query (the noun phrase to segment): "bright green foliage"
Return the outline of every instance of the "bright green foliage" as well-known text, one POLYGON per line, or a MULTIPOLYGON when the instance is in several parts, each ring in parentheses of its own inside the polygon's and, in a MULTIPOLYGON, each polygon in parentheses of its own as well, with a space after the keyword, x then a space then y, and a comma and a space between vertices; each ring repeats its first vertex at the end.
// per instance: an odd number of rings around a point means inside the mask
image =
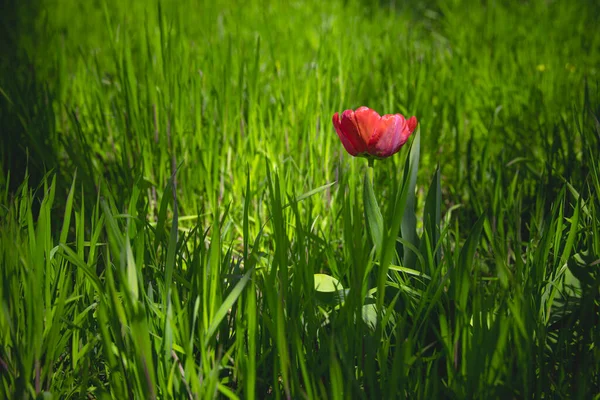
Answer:
POLYGON ((372 1, 115 1, 36 0, 5 6, 0 23, 0 156, 0 398, 320 398, 598 398, 600 383, 600 38, 597 1, 372 1), (382 112, 418 116, 419 129, 399 153, 368 168, 366 160, 347 156, 330 122, 334 112, 365 105, 382 112))

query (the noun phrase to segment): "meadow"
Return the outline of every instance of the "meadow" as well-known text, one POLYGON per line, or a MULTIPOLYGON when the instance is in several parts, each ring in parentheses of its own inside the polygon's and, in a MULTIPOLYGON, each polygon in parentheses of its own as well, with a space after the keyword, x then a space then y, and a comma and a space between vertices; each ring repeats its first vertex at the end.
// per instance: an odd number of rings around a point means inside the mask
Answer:
POLYGON ((161 0, 34 0, 4 4, 0 18, 0 309, 0 399, 94 399, 227 399, 557 398, 600 399, 600 31, 597 27, 600 3, 590 0, 409 0, 405 1, 161 0), (400 151, 369 168, 365 159, 347 154, 332 124, 332 114, 365 105, 383 113, 417 116, 419 127, 400 151))

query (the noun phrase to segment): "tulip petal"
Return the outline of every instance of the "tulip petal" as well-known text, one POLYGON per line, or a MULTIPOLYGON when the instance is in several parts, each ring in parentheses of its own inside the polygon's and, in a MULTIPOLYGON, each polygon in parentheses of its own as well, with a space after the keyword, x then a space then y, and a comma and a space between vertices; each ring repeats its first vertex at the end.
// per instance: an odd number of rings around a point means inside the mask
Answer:
POLYGON ((357 109, 354 113, 355 120, 357 125, 360 137, 362 138, 365 144, 368 144, 370 140, 374 133, 375 129, 378 125, 381 118, 379 114, 376 111, 364 106, 357 109))
POLYGON ((408 135, 403 135, 404 128, 406 127, 406 122, 404 117, 399 114, 388 114, 381 117, 380 121, 374 132, 368 145, 368 150, 369 154, 382 158, 388 157, 396 153, 406 141, 408 139, 408 135))
POLYGON ((359 153, 354 145, 351 140, 349 140, 342 130, 340 118, 337 112, 333 116, 332 121, 336 131, 344 147, 349 154, 356 157, 359 153))
POLYGON ((409 135, 413 133, 416 128, 418 122, 415 116, 413 116, 407 121, 407 125, 410 132, 409 135))
POLYGON ((367 148, 366 141, 361 137, 356 119, 355 112, 351 110, 345 110, 342 114, 340 119, 339 130, 342 135, 351 143, 357 154, 349 154, 355 155, 359 155, 366 152, 367 148))
POLYGON ((336 112, 333 116, 332 122, 339 137, 346 151, 353 156, 371 156, 379 158, 386 158, 396 153, 406 142, 415 129, 418 123, 414 116, 407 120, 402 114, 390 114, 382 116, 372 109, 363 106, 354 111, 349 109, 344 111, 341 115, 336 112))

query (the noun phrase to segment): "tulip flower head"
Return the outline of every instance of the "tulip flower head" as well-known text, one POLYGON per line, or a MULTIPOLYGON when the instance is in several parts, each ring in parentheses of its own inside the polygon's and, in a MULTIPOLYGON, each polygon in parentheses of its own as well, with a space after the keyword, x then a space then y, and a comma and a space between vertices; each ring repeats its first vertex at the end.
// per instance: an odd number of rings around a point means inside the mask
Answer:
POLYGON ((371 159, 375 158, 379 159, 386 158, 398 152, 414 131, 417 125, 417 120, 414 116, 406 120, 402 114, 388 114, 381 116, 374 110, 363 106, 354 111, 346 110, 340 115, 336 112, 333 116, 333 125, 344 147, 349 154, 356 157, 365 157, 371 159))

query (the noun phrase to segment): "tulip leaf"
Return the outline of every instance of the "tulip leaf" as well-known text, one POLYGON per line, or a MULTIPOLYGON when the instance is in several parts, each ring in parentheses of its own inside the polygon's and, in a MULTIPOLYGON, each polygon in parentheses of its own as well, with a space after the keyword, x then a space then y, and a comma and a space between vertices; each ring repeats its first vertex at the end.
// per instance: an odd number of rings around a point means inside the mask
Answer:
POLYGON ((343 288, 342 284, 338 280, 332 276, 325 274, 316 273, 318 274, 314 274, 314 286, 316 291, 321 292, 335 292, 343 288))
MULTIPOLYGON (((441 208, 441 197, 440 170, 438 166, 431 182, 426 198, 423 216, 424 230, 420 243, 420 249, 421 254, 426 254, 430 260, 435 264, 429 268, 439 265, 441 261, 441 252, 438 246, 440 240, 441 208)), ((421 265, 420 271, 425 268, 425 264, 422 260, 418 260, 421 265)))
POLYGON ((347 294, 347 290, 343 286, 337 279, 330 275, 317 273, 318 274, 314 274, 314 286, 316 293, 316 298, 323 303, 332 306, 340 304, 345 298, 347 294))
POLYGON ((418 164, 420 145, 420 129, 418 126, 416 131, 409 155, 405 164, 405 171, 402 185, 395 195, 394 206, 389 222, 390 226, 384 241, 382 239, 382 246, 386 248, 381 250, 380 259, 380 267, 378 279, 378 287, 377 307, 379 311, 384 309, 385 288, 387 283, 387 273, 392 262, 396 250, 394 244, 397 240, 397 232, 401 232, 402 243, 405 256, 404 258, 403 267, 411 269, 415 269, 414 264, 416 253, 407 250, 413 249, 418 250, 418 245, 414 244, 415 238, 404 234, 406 226, 411 226, 416 237, 416 218, 414 212, 414 185, 410 186, 411 171, 416 171, 418 164), (407 212, 408 200, 412 193, 413 198, 412 203, 413 207, 412 212, 413 221, 409 223, 405 222, 404 220, 409 212, 407 212), (407 263, 406 254, 407 252, 412 255, 412 263, 407 263))
POLYGON ((364 182, 364 199, 365 213, 370 232, 378 254, 381 252, 383 237, 383 219, 381 211, 377 202, 373 188, 373 168, 369 167, 365 173, 364 182))
MULTIPOLYGON (((407 195, 403 218, 401 224, 401 230, 402 238, 413 245, 415 248, 419 248, 419 239, 417 235, 416 228, 417 223, 415 211, 415 191, 420 152, 420 129, 416 130, 404 173, 404 187, 407 191, 407 195)), ((416 261, 416 255, 411 251, 404 251, 404 257, 403 261, 405 267, 414 269, 416 261)))
POLYGON ((364 322, 371 330, 375 330, 377 326, 378 316, 376 304, 370 303, 363 305, 362 310, 362 317, 364 322))

